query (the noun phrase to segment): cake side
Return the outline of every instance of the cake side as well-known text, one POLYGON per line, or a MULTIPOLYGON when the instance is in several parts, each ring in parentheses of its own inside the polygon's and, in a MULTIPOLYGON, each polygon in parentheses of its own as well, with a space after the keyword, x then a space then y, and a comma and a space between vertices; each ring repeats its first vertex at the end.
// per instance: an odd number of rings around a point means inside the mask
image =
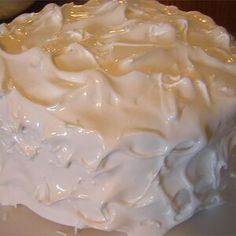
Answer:
POLYGON ((235 95, 236 81, 235 46, 230 36, 222 27, 216 26, 210 18, 197 12, 183 12, 174 7, 168 7, 153 1, 90 1, 82 6, 67 4, 61 8, 53 4, 48 4, 40 13, 21 15, 8 25, 4 24, 0 25, 0 76, 1 88, 0 111, 0 170, 0 203, 8 205, 23 204, 42 216, 56 222, 81 228, 90 227, 108 231, 117 230, 133 236, 140 235, 163 235, 168 229, 192 216, 196 211, 222 203, 222 192, 227 186, 222 179, 227 179, 234 170, 235 140, 235 95))

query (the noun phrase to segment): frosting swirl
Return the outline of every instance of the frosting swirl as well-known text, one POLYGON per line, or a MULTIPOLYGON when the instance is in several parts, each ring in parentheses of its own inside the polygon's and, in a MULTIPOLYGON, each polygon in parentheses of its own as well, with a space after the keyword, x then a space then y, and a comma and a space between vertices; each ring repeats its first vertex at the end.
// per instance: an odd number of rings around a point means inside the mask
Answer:
POLYGON ((196 12, 184 12, 174 7, 167 7, 155 1, 98 1, 92 0, 84 5, 65 4, 61 8, 54 4, 49 4, 39 13, 25 14, 18 17, 9 24, 0 25, 0 88, 3 95, 0 101, 0 149, 3 154, 0 158, 0 202, 7 204, 21 203, 27 206, 42 216, 60 223, 83 228, 92 227, 104 230, 116 230, 133 235, 161 235, 178 223, 188 218, 197 210, 221 202, 221 168, 227 167, 228 159, 233 157, 232 151, 227 154, 221 150, 233 150, 235 133, 236 71, 236 54, 235 45, 231 37, 224 28, 218 26, 208 17, 196 12), (10 192, 13 198, 7 197, 10 192))

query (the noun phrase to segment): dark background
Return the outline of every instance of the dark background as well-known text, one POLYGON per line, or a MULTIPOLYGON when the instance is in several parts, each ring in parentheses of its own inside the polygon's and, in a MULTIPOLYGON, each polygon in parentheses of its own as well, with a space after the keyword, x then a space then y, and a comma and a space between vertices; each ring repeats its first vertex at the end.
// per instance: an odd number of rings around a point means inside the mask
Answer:
MULTIPOLYGON (((162 3, 168 5, 174 5, 178 6, 181 10, 185 10, 187 11, 192 10, 196 10, 201 12, 207 15, 212 17, 218 25, 224 26, 230 33, 236 36, 236 0, 158 0, 162 3)), ((26 10, 26 12, 36 12, 43 8, 44 5, 51 2, 61 5, 65 3, 72 2, 79 4, 82 4, 86 2, 86 0, 37 0, 33 5, 26 10)), ((8 19, 8 23, 9 21, 12 19, 8 19)))

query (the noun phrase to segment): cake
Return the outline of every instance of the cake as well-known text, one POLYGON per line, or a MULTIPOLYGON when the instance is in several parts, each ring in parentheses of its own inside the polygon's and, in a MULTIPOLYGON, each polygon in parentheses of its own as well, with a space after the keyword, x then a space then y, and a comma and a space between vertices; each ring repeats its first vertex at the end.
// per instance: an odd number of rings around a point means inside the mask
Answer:
POLYGON ((91 0, 83 5, 66 4, 61 7, 51 3, 38 13, 20 15, 10 23, 0 25, 0 191, 0 204, 5 205, 24 205, 48 220, 78 228, 94 228, 99 230, 124 232, 129 236, 154 236, 163 235, 172 227, 188 219, 195 213, 203 209, 215 206, 224 202, 234 183, 236 138, 236 50, 234 41, 224 28, 216 25, 212 19, 198 12, 184 12, 172 6, 165 6, 153 0, 147 1, 117 0, 111 1, 91 0))

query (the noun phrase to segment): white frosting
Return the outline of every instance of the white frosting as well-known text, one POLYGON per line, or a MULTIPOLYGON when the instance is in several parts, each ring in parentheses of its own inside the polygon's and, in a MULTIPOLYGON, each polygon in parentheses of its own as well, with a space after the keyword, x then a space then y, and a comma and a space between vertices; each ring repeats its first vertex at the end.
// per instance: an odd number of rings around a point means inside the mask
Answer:
POLYGON ((1 88, 0 111, 0 203, 8 205, 23 204, 47 219, 60 223, 81 228, 91 227, 103 230, 117 230, 132 236, 146 235, 151 236, 163 235, 168 229, 192 216, 198 210, 221 203, 223 190, 230 187, 221 179, 232 180, 236 165, 234 160, 236 141, 235 121, 236 105, 236 54, 235 45, 229 35, 222 27, 216 26, 211 19, 197 12, 183 12, 174 7, 168 7, 153 1, 97 1, 93 0, 82 6, 67 4, 61 8, 53 4, 47 5, 40 13, 21 15, 8 25, 4 24, 0 25, 0 82, 1 88))

